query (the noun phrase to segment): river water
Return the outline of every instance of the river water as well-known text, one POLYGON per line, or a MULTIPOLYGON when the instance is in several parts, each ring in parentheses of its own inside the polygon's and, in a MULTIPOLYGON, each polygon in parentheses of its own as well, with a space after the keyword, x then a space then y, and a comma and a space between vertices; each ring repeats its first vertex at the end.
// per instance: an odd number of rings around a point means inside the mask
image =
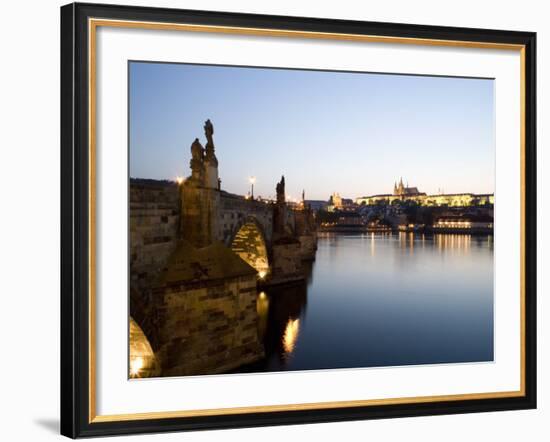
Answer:
POLYGON ((380 234, 342 234, 322 233, 319 237, 316 259, 311 263, 307 282, 300 285, 270 288, 258 294, 259 333, 265 347, 266 357, 258 363, 236 370, 240 372, 256 372, 468 362, 493 360, 493 237, 452 234, 430 235, 408 233, 380 234))

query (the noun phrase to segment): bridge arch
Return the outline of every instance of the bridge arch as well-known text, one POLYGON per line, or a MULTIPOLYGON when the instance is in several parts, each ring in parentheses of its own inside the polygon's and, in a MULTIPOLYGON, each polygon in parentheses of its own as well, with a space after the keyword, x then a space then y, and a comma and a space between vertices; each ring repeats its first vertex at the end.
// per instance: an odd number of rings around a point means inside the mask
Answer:
POLYGON ((269 261, 269 248, 263 228, 256 218, 249 216, 245 218, 236 226, 229 239, 229 246, 237 255, 251 266, 257 270, 259 279, 264 279, 268 274, 270 270, 269 261))
POLYGON ((160 367, 149 341, 141 328, 135 320, 130 315, 129 334, 129 376, 132 378, 157 376, 160 372, 160 367))

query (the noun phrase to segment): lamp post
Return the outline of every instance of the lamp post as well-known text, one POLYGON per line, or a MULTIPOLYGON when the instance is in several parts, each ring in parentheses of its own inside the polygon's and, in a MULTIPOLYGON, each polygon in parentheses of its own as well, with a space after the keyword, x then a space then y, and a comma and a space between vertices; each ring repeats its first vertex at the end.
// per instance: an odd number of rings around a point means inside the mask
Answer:
POLYGON ((253 201, 254 197, 254 185, 256 181, 256 177, 252 176, 248 178, 251 185, 251 198, 253 201))

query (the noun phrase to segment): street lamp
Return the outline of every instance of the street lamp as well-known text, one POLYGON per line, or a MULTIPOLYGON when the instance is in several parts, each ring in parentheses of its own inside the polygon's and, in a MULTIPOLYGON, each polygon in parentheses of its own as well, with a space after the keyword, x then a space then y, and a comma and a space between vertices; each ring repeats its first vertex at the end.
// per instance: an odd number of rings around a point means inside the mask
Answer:
POLYGON ((254 197, 254 185, 256 181, 256 177, 252 176, 248 178, 251 185, 251 198, 253 201, 254 197))

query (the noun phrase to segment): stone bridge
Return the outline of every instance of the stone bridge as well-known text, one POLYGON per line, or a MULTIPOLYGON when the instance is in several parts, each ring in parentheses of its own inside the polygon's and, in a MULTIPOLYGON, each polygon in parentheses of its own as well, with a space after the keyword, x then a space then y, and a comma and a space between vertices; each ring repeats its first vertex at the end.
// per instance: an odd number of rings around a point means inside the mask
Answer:
POLYGON ((165 375, 201 374, 223 372, 262 357, 262 350, 257 334, 256 294, 263 285, 297 282, 304 279, 303 261, 314 259, 316 247, 316 232, 312 213, 304 203, 291 208, 285 201, 285 177, 276 185, 277 201, 259 201, 250 196, 240 196, 222 190, 212 136, 214 129, 208 120, 205 125, 207 144, 203 148, 198 139, 192 143, 191 176, 176 182, 136 179, 130 179, 130 310, 135 337, 149 342, 130 342, 130 374, 161 373, 165 375), (151 348, 155 357, 136 356, 140 348, 151 348), (155 366, 141 367, 145 360, 154 362, 155 366), (132 368, 132 361, 142 368, 132 368))

